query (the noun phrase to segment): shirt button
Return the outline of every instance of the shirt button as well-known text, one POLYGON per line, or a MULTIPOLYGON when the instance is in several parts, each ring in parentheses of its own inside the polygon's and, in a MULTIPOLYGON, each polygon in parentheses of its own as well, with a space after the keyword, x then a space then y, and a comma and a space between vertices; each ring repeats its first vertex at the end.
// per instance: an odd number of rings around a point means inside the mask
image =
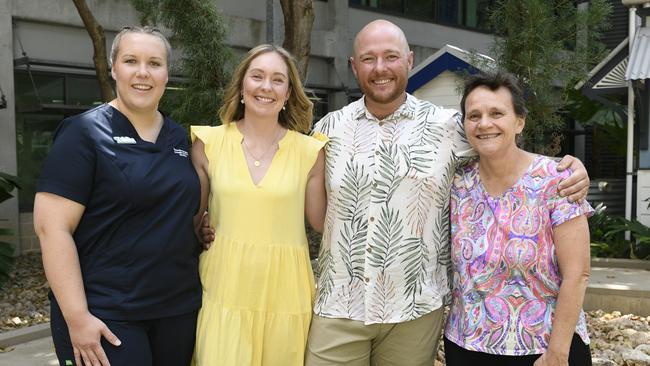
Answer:
POLYGON ((375 155, 379 155, 379 151, 376 150, 374 153, 375 155))
POLYGON ((381 127, 386 123, 384 121, 380 121, 379 124, 380 128, 381 127))
POLYGON ((371 253, 372 252, 372 248, 370 247, 368 247, 367 250, 368 253, 371 253))
POLYGON ((370 280, 368 277, 365 277, 364 279, 367 284, 370 280))
POLYGON ((369 220, 370 222, 374 222, 375 218, 374 217, 370 217, 369 220))
POLYGON ((373 188, 377 188, 377 184, 378 186, 377 182, 373 182, 372 184, 373 188))

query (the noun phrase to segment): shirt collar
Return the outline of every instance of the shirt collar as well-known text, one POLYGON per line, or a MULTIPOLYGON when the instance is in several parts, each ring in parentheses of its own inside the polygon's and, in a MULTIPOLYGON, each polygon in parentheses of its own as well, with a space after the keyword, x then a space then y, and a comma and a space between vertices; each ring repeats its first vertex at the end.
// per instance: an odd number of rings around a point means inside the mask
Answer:
MULTIPOLYGON (((383 119, 383 121, 390 121, 402 118, 414 119, 416 114, 417 99, 406 92, 406 99, 395 112, 383 119)), ((365 95, 355 102, 353 104, 352 116, 356 120, 363 118, 370 120, 378 120, 367 109, 365 105, 365 95)))

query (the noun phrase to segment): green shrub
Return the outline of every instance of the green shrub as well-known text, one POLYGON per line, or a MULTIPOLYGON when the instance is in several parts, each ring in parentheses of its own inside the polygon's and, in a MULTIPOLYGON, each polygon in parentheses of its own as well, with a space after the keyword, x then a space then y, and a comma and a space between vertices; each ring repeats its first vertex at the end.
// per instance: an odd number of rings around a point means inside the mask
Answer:
MULTIPOLYGON (((5 242, 0 240, 0 289, 8 278, 10 273, 13 268, 15 259, 13 255, 15 248, 11 243, 5 242)), ((10 193, 16 188, 20 188, 17 177, 0 172, 0 203, 14 196, 10 193)), ((0 237, 14 235, 7 227, 0 227, 0 237)), ((8 220, 4 219, 2 221, 6 222, 8 220)))
POLYGON ((591 241, 591 253, 594 257, 617 258, 650 259, 650 228, 635 220, 628 220, 622 217, 613 215, 607 215, 605 206, 601 203, 595 207, 596 212, 593 216, 589 218, 589 222, 591 241), (625 240, 625 231, 630 231, 631 235, 631 240, 625 240))

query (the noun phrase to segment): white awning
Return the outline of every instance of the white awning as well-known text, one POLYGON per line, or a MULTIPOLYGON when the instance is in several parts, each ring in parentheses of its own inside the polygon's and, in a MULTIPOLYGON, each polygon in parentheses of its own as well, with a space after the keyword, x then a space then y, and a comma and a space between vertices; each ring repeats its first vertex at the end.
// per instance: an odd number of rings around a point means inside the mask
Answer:
POLYGON ((630 54, 629 61, 625 76, 626 80, 641 80, 650 78, 650 28, 646 27, 642 27, 637 29, 637 30, 630 54))
POLYGON ((577 90, 581 89, 586 84, 591 85, 590 89, 601 89, 624 88, 627 86, 625 78, 625 73, 627 68, 628 60, 627 54, 628 39, 627 37, 616 47, 596 66, 591 70, 585 79, 577 83, 574 88, 577 90), (623 52, 627 53, 626 54, 623 59, 619 54, 623 52), (603 69, 608 70, 604 75, 600 75, 603 69), (619 59, 618 63, 614 63, 613 59, 619 59), (597 79, 595 75, 599 75, 597 79))

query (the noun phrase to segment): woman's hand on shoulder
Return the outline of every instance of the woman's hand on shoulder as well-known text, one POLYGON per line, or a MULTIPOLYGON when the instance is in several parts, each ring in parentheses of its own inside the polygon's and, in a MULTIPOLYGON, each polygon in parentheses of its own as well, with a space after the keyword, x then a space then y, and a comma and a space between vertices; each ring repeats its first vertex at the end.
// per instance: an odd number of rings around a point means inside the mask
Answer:
POLYGON ((210 192, 210 179, 208 170, 209 162, 204 150, 204 145, 202 141, 197 138, 192 145, 192 161, 198 176, 200 184, 200 200, 199 209, 193 218, 193 222, 196 236, 203 249, 207 251, 214 239, 214 229, 211 227, 207 211, 208 207, 208 200, 210 192))
POLYGON ((557 170, 561 172, 567 169, 571 169, 571 175, 566 179, 561 182, 558 188, 561 196, 568 197, 569 202, 579 202, 586 198, 590 183, 589 177, 585 167, 579 159, 570 155, 565 155, 557 166, 557 170))

